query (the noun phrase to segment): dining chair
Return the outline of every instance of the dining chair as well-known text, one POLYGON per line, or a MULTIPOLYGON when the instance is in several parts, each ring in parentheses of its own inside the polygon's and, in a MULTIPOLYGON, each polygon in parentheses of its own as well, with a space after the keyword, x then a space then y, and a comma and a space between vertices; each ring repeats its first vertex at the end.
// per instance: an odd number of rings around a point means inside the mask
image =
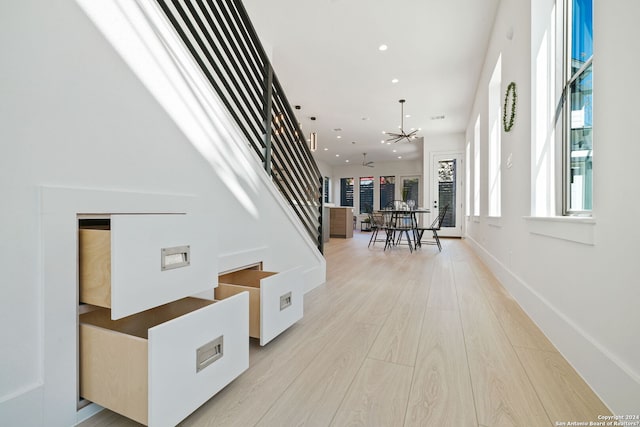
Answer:
POLYGON ((386 242, 386 229, 384 219, 384 214, 377 212, 375 213, 373 212, 369 214, 370 221, 370 225, 372 233, 369 243, 368 248, 373 244, 375 247, 375 242, 386 242), (385 231, 385 239, 378 239, 378 235, 381 230, 385 231))
POLYGON ((444 208, 440 209, 439 215, 437 217, 429 227, 417 227, 418 235, 416 240, 416 244, 421 247, 422 243, 427 244, 437 245, 441 253, 442 248, 440 240, 437 232, 439 231, 449 208, 448 203, 444 208), (425 231, 431 231, 433 236, 433 240, 423 241, 422 239, 425 231))

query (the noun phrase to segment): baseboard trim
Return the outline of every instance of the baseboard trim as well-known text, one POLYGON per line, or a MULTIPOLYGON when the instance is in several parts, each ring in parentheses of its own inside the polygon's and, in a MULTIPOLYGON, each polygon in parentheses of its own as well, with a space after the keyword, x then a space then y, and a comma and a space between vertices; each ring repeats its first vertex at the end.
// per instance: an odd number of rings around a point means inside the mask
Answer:
POLYGON ((87 420, 103 410, 103 407, 94 403, 92 403, 77 411, 76 422, 75 426, 87 420))
POLYGON ((326 281, 326 262, 322 262, 321 265, 314 266, 304 271, 303 272, 304 294, 314 289, 322 284, 326 281))
POLYGON ((44 387, 42 383, 32 385, 28 386, 10 394, 11 395, 2 396, 0 402, 0 419, 2 425, 21 426, 37 426, 44 425, 44 414, 42 408, 42 403, 44 392, 44 387))
POLYGON ((466 241, 500 282, 578 373, 614 414, 635 414, 639 412, 640 392, 640 376, 589 334, 514 273, 484 247, 471 237, 466 236, 466 241))

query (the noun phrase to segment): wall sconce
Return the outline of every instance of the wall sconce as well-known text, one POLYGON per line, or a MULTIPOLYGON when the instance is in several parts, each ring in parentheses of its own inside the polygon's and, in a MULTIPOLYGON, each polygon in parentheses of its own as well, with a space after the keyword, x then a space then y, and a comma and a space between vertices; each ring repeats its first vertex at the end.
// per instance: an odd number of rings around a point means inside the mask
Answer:
POLYGON ((310 135, 310 149, 313 153, 314 152, 317 150, 317 134, 316 132, 312 132, 310 135))

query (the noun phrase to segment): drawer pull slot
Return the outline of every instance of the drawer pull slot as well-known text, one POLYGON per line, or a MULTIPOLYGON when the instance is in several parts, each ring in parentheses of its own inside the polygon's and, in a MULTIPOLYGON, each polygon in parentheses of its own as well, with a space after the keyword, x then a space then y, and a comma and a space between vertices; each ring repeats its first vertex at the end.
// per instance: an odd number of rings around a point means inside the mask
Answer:
POLYGON ((196 354, 196 372, 200 372, 207 367, 223 356, 223 335, 206 344, 197 349, 196 354))
POLYGON ((189 266, 190 264, 190 245, 180 246, 169 248, 161 248, 161 271, 163 271, 189 266))
POLYGON ((291 292, 288 292, 280 297, 280 311, 281 311, 292 305, 292 296, 291 292))

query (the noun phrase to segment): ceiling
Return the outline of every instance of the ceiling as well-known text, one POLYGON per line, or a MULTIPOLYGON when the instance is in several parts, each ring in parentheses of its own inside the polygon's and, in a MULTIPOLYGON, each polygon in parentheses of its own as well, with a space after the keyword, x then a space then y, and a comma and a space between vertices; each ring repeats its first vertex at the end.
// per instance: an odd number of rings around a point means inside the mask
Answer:
POLYGON ((386 162, 418 159, 422 157, 422 138, 428 143, 430 135, 464 132, 467 124, 499 0, 243 0, 245 6, 266 50, 270 53, 274 69, 292 106, 301 106, 295 111, 304 133, 317 132, 318 144, 317 159, 331 165, 360 164, 366 151, 368 161, 386 162), (408 133, 413 128, 420 128, 420 138, 411 142, 386 143, 383 131, 397 132, 402 120, 399 99, 404 99, 404 130, 408 133), (387 45, 387 51, 378 50, 381 44, 387 45))

